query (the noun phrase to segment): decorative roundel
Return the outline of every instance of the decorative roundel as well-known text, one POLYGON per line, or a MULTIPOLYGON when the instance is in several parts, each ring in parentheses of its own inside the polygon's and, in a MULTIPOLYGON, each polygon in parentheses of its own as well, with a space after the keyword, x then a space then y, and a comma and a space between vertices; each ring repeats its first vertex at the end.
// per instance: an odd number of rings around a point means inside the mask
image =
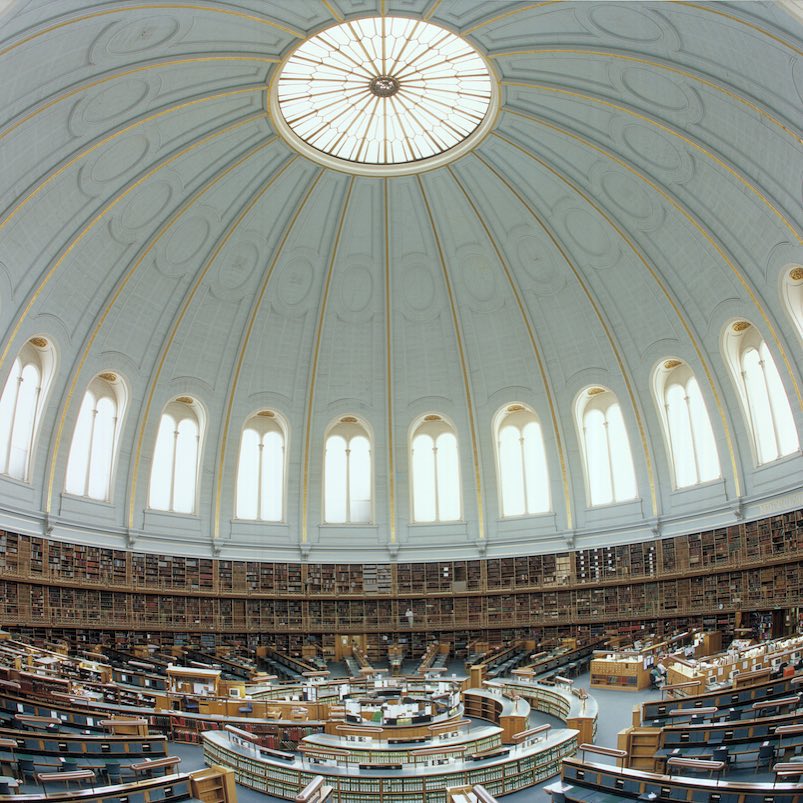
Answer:
POLYGON ((494 122, 498 93, 496 83, 483 56, 472 45, 442 27, 418 20, 393 17, 374 17, 345 22, 310 37, 288 56, 272 86, 270 108, 277 128, 296 149, 329 166, 358 173, 383 175, 415 172, 449 162, 475 145, 494 122))

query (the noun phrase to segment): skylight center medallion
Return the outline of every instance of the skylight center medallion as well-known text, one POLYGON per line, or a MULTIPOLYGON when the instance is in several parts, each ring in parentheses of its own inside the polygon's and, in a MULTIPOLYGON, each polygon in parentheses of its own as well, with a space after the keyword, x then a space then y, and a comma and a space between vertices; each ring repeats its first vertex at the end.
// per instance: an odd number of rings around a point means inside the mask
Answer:
POLYGON ((363 174, 386 175, 417 172, 444 164, 472 148, 494 123, 498 91, 485 58, 466 41, 438 25, 406 18, 376 17, 345 22, 312 36, 288 56, 272 86, 270 105, 274 124, 293 147, 315 160, 335 168, 363 174))
POLYGON ((390 97, 398 92, 400 87, 398 80, 391 76, 378 76, 370 82, 369 88, 374 95, 385 98, 390 97))

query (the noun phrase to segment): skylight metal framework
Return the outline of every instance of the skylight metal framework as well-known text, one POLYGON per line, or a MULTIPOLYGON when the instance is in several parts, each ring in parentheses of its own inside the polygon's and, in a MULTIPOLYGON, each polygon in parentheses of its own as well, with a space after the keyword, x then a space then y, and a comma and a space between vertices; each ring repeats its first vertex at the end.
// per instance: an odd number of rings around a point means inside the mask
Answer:
POLYGON ((444 28, 420 20, 392 17, 378 17, 348 21, 321 32, 301 44, 286 61, 277 80, 276 101, 284 121, 298 138, 316 150, 341 160, 368 165, 395 165, 418 162, 443 153, 466 141, 487 119, 495 88, 488 66, 474 47, 444 28))

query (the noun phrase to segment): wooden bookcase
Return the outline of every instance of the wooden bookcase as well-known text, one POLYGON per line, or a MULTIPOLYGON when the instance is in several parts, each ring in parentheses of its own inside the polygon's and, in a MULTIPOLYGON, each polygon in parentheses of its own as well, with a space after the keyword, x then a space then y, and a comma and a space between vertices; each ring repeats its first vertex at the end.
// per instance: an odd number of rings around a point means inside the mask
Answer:
POLYGON ((644 660, 642 656, 624 657, 617 657, 611 659, 605 658, 597 658, 592 660, 590 666, 591 677, 590 684, 592 688, 603 688, 615 690, 632 691, 642 690, 650 686, 650 670, 644 668, 644 660))
POLYGON ((281 651, 299 652, 306 635, 317 634, 324 649, 333 647, 332 633, 365 634, 367 655, 382 655, 381 634, 405 639, 410 653, 422 652, 431 635, 452 641, 456 655, 467 653, 467 643, 477 639, 496 645, 524 637, 546 640, 569 636, 585 638, 632 634, 644 628, 659 637, 678 628, 701 627, 711 630, 732 630, 741 612, 791 608, 803 605, 803 510, 715 530, 655 541, 545 555, 419 563, 330 564, 239 561, 150 554, 61 542, 0 531, 0 614, 4 626, 25 629, 46 639, 59 632, 90 640, 126 640, 131 630, 146 633, 168 645, 195 642, 203 633, 218 645, 238 641, 254 645, 268 632, 281 651), (409 607, 415 613, 411 628, 404 614, 409 607))

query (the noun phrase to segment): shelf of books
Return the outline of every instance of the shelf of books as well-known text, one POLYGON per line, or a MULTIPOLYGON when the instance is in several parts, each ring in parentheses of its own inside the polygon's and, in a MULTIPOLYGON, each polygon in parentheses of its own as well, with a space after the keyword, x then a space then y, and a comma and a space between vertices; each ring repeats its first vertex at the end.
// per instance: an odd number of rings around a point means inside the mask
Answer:
POLYGON ((345 565, 218 560, 140 553, 56 541, 0 531, 0 612, 5 626, 50 629, 134 630, 174 634, 211 633, 246 639, 252 634, 274 633, 285 650, 305 634, 367 633, 367 652, 379 655, 381 633, 426 641, 427 634, 442 634, 460 650, 460 644, 483 635, 493 644, 527 635, 526 630, 536 628, 539 637, 600 636, 652 622, 651 632, 670 631, 683 623, 723 630, 734 627, 735 615, 749 611, 792 608, 803 604, 803 510, 717 530, 661 540, 550 555, 415 563, 345 565))
POLYGON ((266 794, 292 800, 317 775, 322 775, 327 785, 334 787, 332 800, 353 803, 446 803, 446 787, 482 783, 493 795, 503 795, 537 784, 559 772, 561 759, 577 751, 577 731, 564 729, 540 743, 524 748, 513 748, 504 757, 474 761, 459 761, 404 770, 377 769, 359 772, 347 767, 298 760, 290 764, 281 764, 231 743, 225 733, 215 731, 203 734, 204 757, 207 764, 231 767, 238 783, 266 794))

